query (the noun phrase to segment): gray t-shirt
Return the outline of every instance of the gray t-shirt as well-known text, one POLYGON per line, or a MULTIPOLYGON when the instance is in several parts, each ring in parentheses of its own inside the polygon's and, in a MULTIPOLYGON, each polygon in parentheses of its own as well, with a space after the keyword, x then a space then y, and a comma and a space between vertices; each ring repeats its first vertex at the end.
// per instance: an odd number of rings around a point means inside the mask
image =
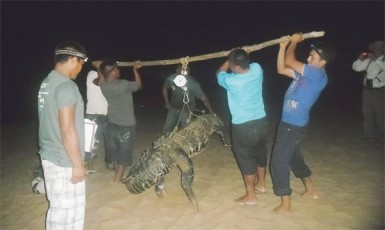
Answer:
POLYGON ((130 81, 123 79, 119 79, 112 81, 104 81, 100 84, 101 90, 106 99, 108 103, 108 111, 107 113, 108 121, 115 124, 123 126, 131 126, 136 125, 136 121, 134 112, 133 99, 132 92, 136 92, 139 88, 138 89, 138 84, 134 81, 130 81))
POLYGON ((73 167, 72 163, 63 145, 63 138, 60 130, 59 115, 59 109, 71 105, 75 105, 75 125, 79 138, 80 150, 83 160, 85 153, 85 137, 84 114, 84 102, 77 86, 70 78, 58 72, 53 70, 43 81, 40 87, 38 98, 39 133, 39 144, 40 148, 39 153, 41 157, 60 167, 73 167))

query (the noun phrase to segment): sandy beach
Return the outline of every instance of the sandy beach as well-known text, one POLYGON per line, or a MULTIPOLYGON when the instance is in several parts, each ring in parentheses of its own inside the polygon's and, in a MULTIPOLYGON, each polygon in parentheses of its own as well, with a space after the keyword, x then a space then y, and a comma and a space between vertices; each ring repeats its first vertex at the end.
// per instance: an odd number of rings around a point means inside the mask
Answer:
MULTIPOLYGON (((303 143, 302 151, 313 173, 312 177, 320 196, 320 200, 313 200, 300 196, 304 189, 299 179, 291 176, 293 212, 288 215, 278 215, 272 211, 279 203, 280 199, 273 194, 270 173, 267 174, 266 194, 257 195, 258 205, 247 207, 238 204, 233 200, 244 194, 243 181, 231 150, 224 148, 218 136, 214 134, 211 138, 207 150, 193 158, 195 173, 193 188, 196 194, 199 208, 197 213, 180 186, 180 171, 176 166, 166 178, 167 197, 158 198, 153 187, 140 194, 134 195, 129 193, 125 186, 112 184, 113 173, 104 167, 104 157, 100 152, 94 162, 95 173, 89 174, 86 181, 87 198, 85 229, 309 229, 384 229, 384 163, 383 142, 366 142, 360 138, 361 126, 360 113, 346 113, 346 108, 338 107, 324 110, 319 109, 314 112, 309 132, 303 143)), ((31 184, 33 177, 32 170, 39 165, 37 138, 37 122, 34 121, 3 126, 1 132, 1 229, 44 229, 45 215, 48 205, 45 195, 32 193, 31 184)), ((136 108, 138 140, 135 149, 135 159, 158 137, 163 119, 166 111, 162 108, 140 106, 136 108)), ((271 149, 279 116, 279 111, 270 111, 269 116, 268 142, 271 149)), ((228 116, 221 112, 220 116, 228 123, 228 116)))

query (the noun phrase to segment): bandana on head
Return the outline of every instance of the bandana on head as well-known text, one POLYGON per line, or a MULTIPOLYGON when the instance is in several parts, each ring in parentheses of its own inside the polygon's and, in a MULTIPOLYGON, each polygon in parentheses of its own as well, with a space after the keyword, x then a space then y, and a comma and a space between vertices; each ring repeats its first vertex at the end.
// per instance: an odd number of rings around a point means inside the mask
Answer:
POLYGON ((84 62, 87 62, 88 58, 86 55, 80 52, 70 48, 66 48, 68 49, 63 49, 57 50, 55 51, 55 55, 65 54, 74 56, 84 59, 84 62))

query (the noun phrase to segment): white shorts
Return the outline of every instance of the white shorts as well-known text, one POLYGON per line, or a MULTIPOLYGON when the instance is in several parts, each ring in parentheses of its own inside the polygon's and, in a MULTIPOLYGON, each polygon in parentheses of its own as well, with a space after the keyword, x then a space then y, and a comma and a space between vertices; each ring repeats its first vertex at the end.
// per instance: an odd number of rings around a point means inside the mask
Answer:
POLYGON ((49 201, 49 206, 46 221, 46 229, 83 229, 85 212, 85 197, 86 193, 85 188, 85 180, 76 184, 72 184, 70 180, 72 176, 72 168, 68 168, 60 167, 46 160, 42 159, 42 166, 43 166, 46 191, 47 197, 49 201))

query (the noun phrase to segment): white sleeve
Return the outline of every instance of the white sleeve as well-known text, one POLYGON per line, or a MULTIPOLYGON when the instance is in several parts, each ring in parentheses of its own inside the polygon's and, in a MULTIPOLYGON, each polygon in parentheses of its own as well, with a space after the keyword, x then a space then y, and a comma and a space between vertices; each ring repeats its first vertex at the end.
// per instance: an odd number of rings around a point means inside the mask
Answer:
POLYGON ((375 62, 379 67, 382 71, 385 71, 385 65, 384 56, 381 57, 383 58, 378 58, 375 62))
POLYGON ((361 72, 366 70, 369 64, 370 60, 369 58, 362 60, 358 59, 353 63, 352 68, 354 70, 358 72, 361 72))
POLYGON ((92 70, 87 74, 87 78, 86 83, 88 85, 92 83, 94 79, 96 79, 98 77, 98 73, 96 71, 92 70))

